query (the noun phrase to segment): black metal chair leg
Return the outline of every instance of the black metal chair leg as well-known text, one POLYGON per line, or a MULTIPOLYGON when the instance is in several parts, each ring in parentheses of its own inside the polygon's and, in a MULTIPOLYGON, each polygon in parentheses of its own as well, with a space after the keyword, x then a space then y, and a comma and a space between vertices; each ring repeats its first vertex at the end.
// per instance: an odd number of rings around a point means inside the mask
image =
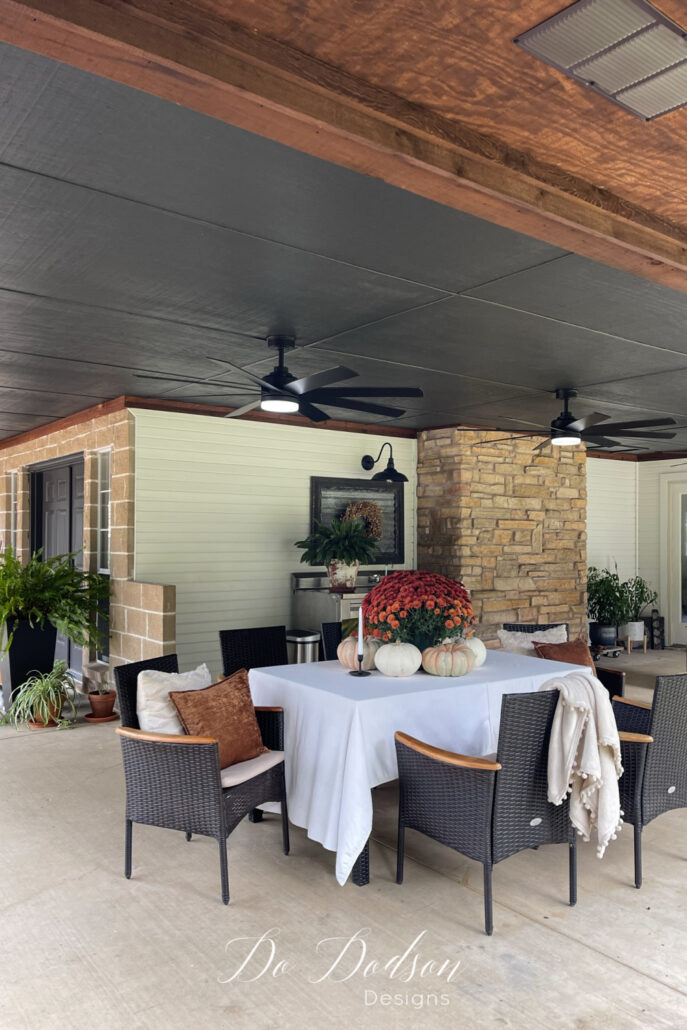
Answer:
POLYGON ((353 883, 358 886, 364 886, 369 884, 369 840, 368 838, 353 867, 352 875, 353 883))
POLYGON ((132 862, 132 829, 133 825, 132 820, 126 819, 125 830, 125 876, 128 880, 131 876, 132 862))
POLYGON ((226 839, 222 839, 218 841, 219 846, 222 896, 223 903, 227 905, 230 899, 229 888, 227 853, 226 839))
POLYGON ((283 847, 284 854, 288 855, 290 851, 290 843, 288 819, 288 812, 285 785, 284 785, 282 793, 281 804, 282 825, 283 847))
POLYGON ((397 843, 397 863, 396 884, 403 884, 404 868, 405 829, 405 825, 401 823, 399 818, 399 821, 397 843))
POLYGON ((570 906, 574 906, 577 902, 577 839, 576 836, 569 845, 569 902, 570 906))
POLYGON ((187 843, 188 841, 189 843, 192 839, 192 833, 187 831, 186 831, 185 835, 187 843))
POLYGON ((642 827, 638 820, 634 827, 634 858, 635 886, 638 890, 642 885, 642 827))
POLYGON ((490 936, 493 934, 493 912, 492 889, 492 867, 491 863, 483 862, 484 876, 484 900, 485 922, 485 933, 490 936))
POLYGON ((249 814, 249 821, 252 823, 257 823, 262 821, 264 813, 261 809, 255 809, 251 810, 249 814))

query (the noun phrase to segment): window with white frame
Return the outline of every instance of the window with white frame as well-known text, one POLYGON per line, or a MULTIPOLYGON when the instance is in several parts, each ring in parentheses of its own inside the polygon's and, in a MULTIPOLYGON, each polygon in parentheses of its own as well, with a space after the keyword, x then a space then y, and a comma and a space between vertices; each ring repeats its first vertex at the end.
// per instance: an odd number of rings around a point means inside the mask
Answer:
POLYGON ((110 495, 111 491, 110 480, 110 450, 103 450, 98 453, 97 500, 98 519, 97 524, 97 568, 99 573, 110 574, 110 495))
POLYGON ((17 553, 18 541, 18 512, 19 474, 17 470, 10 472, 10 534, 9 545, 15 554, 17 553))
MULTIPOLYGON (((110 463, 111 453, 109 449, 98 452, 97 484, 97 569, 99 573, 109 577, 110 571, 110 533, 111 521, 110 508, 111 490, 110 463)), ((101 607, 101 614, 98 619, 99 637, 99 644, 96 650, 96 658, 101 661, 109 661, 109 626, 107 618, 109 611, 109 600, 101 607)))

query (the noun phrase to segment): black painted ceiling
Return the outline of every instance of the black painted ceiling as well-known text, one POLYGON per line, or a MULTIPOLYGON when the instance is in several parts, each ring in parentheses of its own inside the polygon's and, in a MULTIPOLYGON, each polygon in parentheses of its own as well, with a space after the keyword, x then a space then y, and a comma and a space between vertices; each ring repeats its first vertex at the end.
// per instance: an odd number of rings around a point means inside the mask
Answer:
MULTIPOLYGON (((516 430, 547 426, 561 407, 552 395, 558 386, 577 387, 576 415, 601 409, 616 421, 668 414, 687 426, 687 295, 644 281, 236 129, 158 99, 5 45, 0 50, 0 437, 7 437, 123 393, 239 406, 249 398, 218 384, 191 387, 140 381, 137 371, 221 377, 220 357, 262 374, 274 365, 263 338, 272 333, 296 334, 299 348, 286 359, 298 376, 340 363, 358 370, 360 385, 420 385, 426 396, 407 405, 407 416, 392 423, 415 428, 463 422, 516 430)), ((687 427, 665 449, 687 449, 687 427)), ((331 415, 354 420, 356 415, 328 408, 331 415)), ((385 421, 360 414, 358 421, 385 421)))

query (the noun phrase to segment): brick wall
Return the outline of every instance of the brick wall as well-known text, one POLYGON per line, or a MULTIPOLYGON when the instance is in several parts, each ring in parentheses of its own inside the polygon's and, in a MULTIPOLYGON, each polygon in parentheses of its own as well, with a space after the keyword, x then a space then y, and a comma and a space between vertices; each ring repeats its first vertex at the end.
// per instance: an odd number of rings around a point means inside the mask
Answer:
POLYGON ((97 504, 98 451, 107 448, 111 451, 110 469, 111 479, 110 512, 111 543, 110 548, 111 599, 110 620, 110 665, 175 651, 175 588, 169 585, 133 583, 134 561, 134 417, 124 407, 27 440, 20 437, 16 444, 0 449, 0 545, 4 550, 10 543, 11 519, 11 473, 17 470, 19 483, 16 551, 24 561, 29 557, 30 541, 29 481, 31 465, 70 455, 84 455, 84 566, 88 569, 96 569, 98 512, 97 504))
POLYGON ((568 622, 571 638, 586 630, 586 457, 583 448, 548 448, 536 453, 537 439, 495 443, 502 433, 439 429, 420 432, 418 442, 418 567, 461 579, 470 591, 479 625, 476 633, 486 641, 493 642, 502 622, 568 622))

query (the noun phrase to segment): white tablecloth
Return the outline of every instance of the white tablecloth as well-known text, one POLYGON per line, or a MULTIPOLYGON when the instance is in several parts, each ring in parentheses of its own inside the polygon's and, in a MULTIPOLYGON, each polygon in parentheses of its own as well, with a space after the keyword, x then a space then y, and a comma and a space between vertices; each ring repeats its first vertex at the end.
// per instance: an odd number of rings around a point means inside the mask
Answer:
POLYGON ((255 705, 278 705, 284 707, 286 784, 290 820, 307 831, 309 837, 336 853, 336 878, 343 885, 372 830, 372 788, 397 777, 394 731, 401 730, 437 747, 478 756, 496 752, 502 695, 509 693, 535 691, 547 680, 576 670, 591 674, 591 669, 491 650, 484 665, 461 678, 434 677, 421 672, 409 678, 389 678, 376 673, 364 678, 351 677, 337 661, 253 669, 248 676, 255 705))

